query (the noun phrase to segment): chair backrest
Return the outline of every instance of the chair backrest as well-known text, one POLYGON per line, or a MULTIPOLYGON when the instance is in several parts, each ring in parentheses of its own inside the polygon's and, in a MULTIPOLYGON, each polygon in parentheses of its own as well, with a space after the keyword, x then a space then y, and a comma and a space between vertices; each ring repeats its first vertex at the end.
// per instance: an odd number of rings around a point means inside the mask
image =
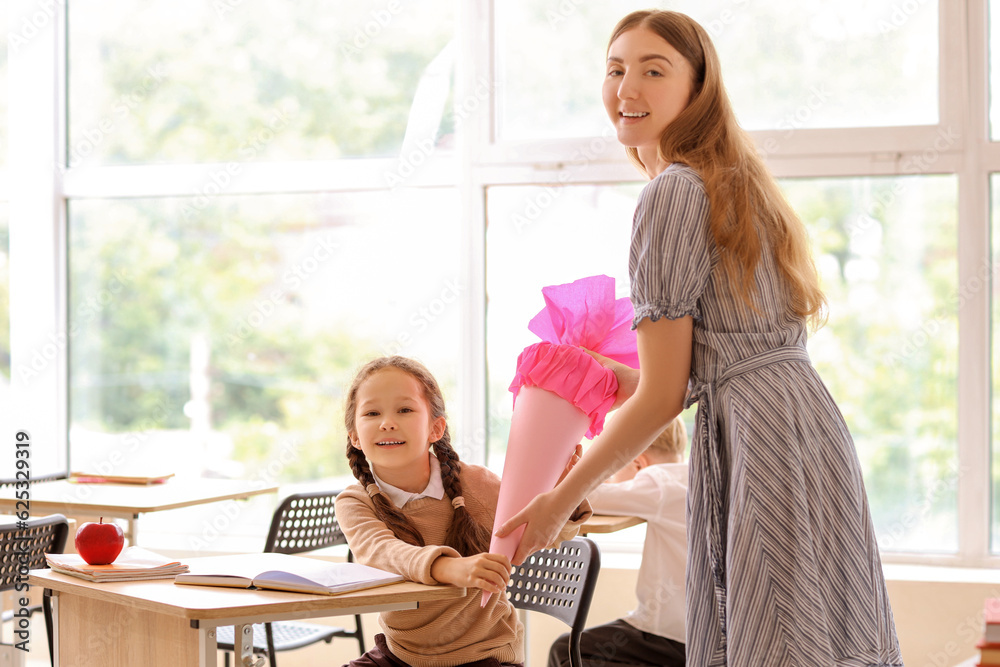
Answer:
POLYGON ((26 582, 26 570, 39 569, 47 568, 44 553, 63 553, 68 533, 68 522, 65 516, 57 513, 42 518, 8 524, 0 526, 0 591, 15 589, 19 576, 26 582))
POLYGON ((520 566, 515 569, 508 585, 510 601, 516 608, 541 612, 559 619, 571 626, 570 648, 572 665, 580 666, 579 641, 584 629, 600 567, 600 555, 597 545, 590 538, 579 537, 562 543, 558 548, 541 550, 532 555, 520 566))
POLYGON ((347 540, 340 527, 335 515, 334 501, 340 490, 292 494, 285 498, 274 513, 264 549, 265 552, 295 554, 335 545, 347 544, 347 540))

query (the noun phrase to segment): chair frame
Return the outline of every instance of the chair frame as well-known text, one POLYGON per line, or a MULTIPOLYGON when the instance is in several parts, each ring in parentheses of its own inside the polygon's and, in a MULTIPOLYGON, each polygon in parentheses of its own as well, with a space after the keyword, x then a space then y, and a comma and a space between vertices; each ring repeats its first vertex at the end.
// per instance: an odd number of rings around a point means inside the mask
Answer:
MULTIPOLYGON (((332 510, 334 500, 341 490, 297 493, 286 496, 274 512, 263 551, 267 553, 298 554, 330 546, 347 545, 347 540, 332 510), (330 512, 320 518, 320 525, 300 527, 298 523, 301 513, 328 507, 330 512)), ((355 614, 356 629, 352 632, 341 628, 325 641, 329 642, 334 638, 356 638, 362 656, 366 651, 360 614, 355 614)), ((255 647, 255 651, 266 650, 271 667, 277 667, 272 623, 264 623, 266 647, 255 647)), ((283 646, 281 650, 292 650, 313 642, 283 646)), ((229 643, 219 645, 220 650, 233 651, 233 647, 229 643)), ((347 561, 353 563, 353 555, 348 548, 347 561)), ((229 661, 226 653, 226 666, 229 661)))
POLYGON ((580 643, 587 619, 600 569, 600 553, 596 543, 585 537, 578 537, 564 542, 557 548, 541 550, 530 556, 522 565, 515 568, 508 585, 509 599, 515 608, 540 612, 555 617, 571 627, 569 648, 571 667, 582 667, 580 643))
MULTIPOLYGON (((48 567, 44 553, 62 553, 68 536, 69 522, 63 514, 53 514, 41 518, 0 526, 0 592, 15 590, 19 582, 19 570, 25 567, 29 569, 43 569, 48 567), (15 549, 11 536, 20 544, 29 543, 27 550, 15 549)), ((50 660, 54 665, 54 648, 53 623, 50 592, 47 588, 42 591, 42 604, 28 607, 29 616, 39 610, 43 611, 46 628, 50 660)), ((14 611, 5 611, 1 617, 3 622, 14 619, 14 611)))

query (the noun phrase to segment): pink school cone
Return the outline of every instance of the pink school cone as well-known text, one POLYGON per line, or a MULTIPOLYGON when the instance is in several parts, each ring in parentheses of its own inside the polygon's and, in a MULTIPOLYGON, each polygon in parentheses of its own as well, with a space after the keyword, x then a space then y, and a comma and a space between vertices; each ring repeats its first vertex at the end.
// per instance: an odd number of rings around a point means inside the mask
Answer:
MULTIPOLYGON (((554 488, 575 448, 587 432, 591 422, 590 417, 569 401, 550 391, 534 386, 522 386, 514 405, 506 455, 493 532, 495 533, 503 523, 523 508, 536 496, 554 488)), ((523 524, 505 538, 491 537, 490 553, 502 554, 512 558, 520 543, 525 528, 523 524)), ((481 605, 485 605, 492 595, 484 590, 481 605)))

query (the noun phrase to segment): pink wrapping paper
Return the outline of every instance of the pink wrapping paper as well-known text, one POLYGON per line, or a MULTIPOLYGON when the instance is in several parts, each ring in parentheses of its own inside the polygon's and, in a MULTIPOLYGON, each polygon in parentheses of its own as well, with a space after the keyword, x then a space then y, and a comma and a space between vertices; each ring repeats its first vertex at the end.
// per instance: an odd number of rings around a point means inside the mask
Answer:
MULTIPOLYGON (((616 375, 580 348, 586 348, 638 369, 637 342, 631 327, 633 310, 629 299, 614 299, 614 279, 607 276, 593 276, 567 284, 542 288, 546 306, 529 322, 529 329, 544 340, 526 347, 518 357, 515 376, 509 388, 514 397, 514 408, 493 532, 537 495, 553 488, 582 436, 593 438, 602 431, 605 417, 615 400, 618 387, 616 375)), ((490 551, 513 558, 525 528, 521 526, 505 538, 492 537, 490 551)), ((481 599, 484 606, 491 595, 485 591, 481 599)))
POLYGON ((529 322, 528 328, 546 342, 563 344, 585 348, 635 368, 639 367, 636 336, 630 327, 635 313, 629 298, 615 299, 615 279, 608 276, 599 275, 578 280, 571 283, 546 287, 541 290, 546 306, 529 322))

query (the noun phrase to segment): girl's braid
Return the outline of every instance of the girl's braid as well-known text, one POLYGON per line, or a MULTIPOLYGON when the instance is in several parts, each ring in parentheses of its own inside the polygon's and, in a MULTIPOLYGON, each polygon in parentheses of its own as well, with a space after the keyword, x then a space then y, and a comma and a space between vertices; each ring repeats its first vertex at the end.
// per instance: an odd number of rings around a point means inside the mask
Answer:
MULTIPOLYGON (((400 539, 416 546, 425 546, 423 539, 419 532, 402 512, 396 508, 385 494, 379 491, 370 494, 375 508, 377 517, 400 539)), ((361 450, 355 448, 348 439, 347 450, 347 455, 353 474, 366 489, 371 489, 376 483, 366 458, 361 450)))
POLYGON ((491 536, 489 531, 474 519, 465 506, 462 484, 460 479, 461 463, 457 454, 450 444, 450 435, 446 427, 443 437, 432 445, 440 465, 443 485, 446 492, 453 502, 454 511, 453 518, 445 539, 446 544, 453 547, 463 556, 470 556, 489 550, 491 536))

